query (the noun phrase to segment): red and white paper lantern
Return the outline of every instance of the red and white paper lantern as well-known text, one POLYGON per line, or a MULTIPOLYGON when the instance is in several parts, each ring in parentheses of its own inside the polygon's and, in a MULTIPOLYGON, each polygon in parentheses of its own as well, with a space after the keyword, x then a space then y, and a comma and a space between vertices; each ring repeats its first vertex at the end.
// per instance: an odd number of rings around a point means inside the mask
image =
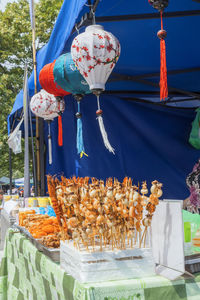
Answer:
POLYGON ((73 40, 71 48, 71 52, 72 58, 80 72, 87 82, 91 90, 97 97, 98 110, 96 112, 97 118, 99 125, 100 130, 105 146, 108 150, 114 154, 114 150, 110 143, 108 139, 107 133, 105 129, 103 120, 102 116, 103 112, 100 107, 99 96, 102 91, 105 90, 105 84, 117 62, 120 55, 120 44, 117 38, 111 33, 104 30, 103 26, 99 25, 91 25, 86 28, 85 32, 80 34, 73 40))
POLYGON ((60 115, 64 111, 65 107, 65 103, 63 99, 55 96, 46 92, 45 90, 41 90, 40 92, 36 94, 31 98, 30 107, 31 111, 37 116, 42 118, 46 120, 52 120, 60 115))
POLYGON ((50 123, 54 118, 58 117, 64 112, 65 108, 65 104, 64 100, 60 97, 55 97, 54 95, 50 94, 44 90, 41 90, 40 92, 34 95, 31 99, 30 104, 30 108, 33 114, 34 114, 38 117, 40 117, 47 121, 48 121, 48 136, 49 156, 49 164, 52 164, 52 147, 51 138, 50 123))
POLYGON ((115 65, 120 55, 120 44, 116 37, 111 33, 104 30, 103 26, 99 25, 91 25, 86 28, 85 32, 80 34, 73 40, 71 48, 71 53, 72 57, 80 72, 88 83, 91 90, 105 90, 105 84, 115 65))

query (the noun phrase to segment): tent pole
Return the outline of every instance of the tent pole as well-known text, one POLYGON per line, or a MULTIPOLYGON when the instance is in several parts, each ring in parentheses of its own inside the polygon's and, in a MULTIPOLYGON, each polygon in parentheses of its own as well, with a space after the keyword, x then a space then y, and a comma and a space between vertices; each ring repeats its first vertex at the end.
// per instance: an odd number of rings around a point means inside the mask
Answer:
POLYGON ((28 81, 27 70, 27 66, 25 67, 24 80, 23 96, 24 108, 24 127, 25 137, 24 164, 24 198, 26 198, 30 196, 30 176, 29 157, 29 120, 28 122, 29 116, 29 110, 28 91, 28 81))
MULTIPOLYGON (((136 14, 128 15, 108 16, 100 16, 95 17, 97 23, 110 22, 122 21, 135 20, 156 19, 160 19, 160 13, 147 13, 145 14, 136 14)), ((187 11, 164 12, 162 16, 166 18, 179 17, 196 16, 200 15, 200 10, 189 10, 187 11)), ((72 31, 73 34, 77 29, 78 28, 79 29, 84 26, 87 26, 92 24, 92 14, 91 10, 90 13, 85 13, 78 24, 77 22, 72 31)), ((93 4, 93 13, 96 9, 96 6, 99 4, 95 2, 95 4, 93 4)))
MULTIPOLYGON (((131 75, 127 75, 115 73, 113 73, 112 82, 117 81, 132 81, 137 82, 142 84, 147 85, 154 87, 159 88, 159 83, 144 79, 139 77, 140 76, 131 75)), ((177 92, 177 93, 189 96, 194 97, 198 99, 199 98, 199 94, 197 93, 184 90, 176 88, 169 86, 168 87, 169 91, 172 92, 177 92)))
POLYGON ((10 195, 12 195, 12 152, 10 147, 9 150, 9 171, 10 185, 10 195))
MULTIPOLYGON (((160 17, 160 13, 145 13, 143 14, 138 14, 122 15, 108 16, 104 16, 96 17, 96 21, 99 22, 115 22, 133 20, 159 19, 160 17)), ((180 17, 185 17, 196 16, 200 15, 200 10, 187 10, 185 11, 179 11, 165 12, 163 13, 163 17, 167 18, 180 17)))
POLYGON ((35 155, 34 146, 33 131, 32 121, 32 117, 30 109, 30 105, 29 107, 30 125, 31 138, 32 152, 33 169, 33 174, 34 188, 34 192, 35 196, 38 196, 38 192, 37 179, 36 166, 35 155))
POLYGON ((45 163, 44 158, 45 154, 44 145, 44 124, 43 119, 39 118, 41 122, 39 122, 39 128, 40 146, 40 154, 40 184, 41 182, 40 189, 40 196, 44 196, 45 194, 45 163))
MULTIPOLYGON (((43 178, 43 174, 41 174, 41 153, 44 147, 43 130, 40 129, 43 128, 43 120, 40 118, 36 117, 36 148, 37 168, 37 192, 40 197, 41 193, 41 175, 43 178)), ((37 92, 37 66, 36 55, 35 36, 35 20, 34 3, 32 2, 33 7, 32 8, 32 14, 33 12, 32 19, 32 23, 33 21, 32 28, 32 41, 33 57, 34 73, 34 77, 35 95, 37 92)))

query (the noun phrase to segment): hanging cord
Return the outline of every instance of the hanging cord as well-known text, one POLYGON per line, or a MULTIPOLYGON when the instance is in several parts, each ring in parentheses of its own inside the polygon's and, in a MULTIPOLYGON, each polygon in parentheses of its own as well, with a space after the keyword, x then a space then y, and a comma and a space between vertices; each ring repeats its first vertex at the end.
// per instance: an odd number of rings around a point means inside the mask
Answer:
POLYGON ((95 10, 94 12, 93 7, 91 7, 92 20, 92 24, 95 25, 96 23, 95 14, 95 10))
POLYGON ((79 34, 79 29, 77 25, 78 24, 75 24, 75 28, 77 32, 78 36, 79 34))
POLYGON ((50 127, 51 122, 52 121, 48 120, 48 143, 49 157, 49 163, 51 166, 52 162, 52 146, 51 131, 51 125, 50 127))
POLYGON ((160 13, 161 21, 161 29, 157 34, 160 40, 160 100, 166 100, 167 97, 168 99, 168 92, 167 75, 166 56, 166 49, 165 40, 167 33, 163 28, 163 13, 161 9, 160 13))
POLYGON ((107 132, 106 132, 102 116, 103 112, 101 109, 100 105, 99 96, 98 94, 97 96, 97 102, 98 110, 96 112, 97 118, 99 125, 100 130, 104 143, 105 147, 110 151, 108 152, 113 152, 111 153, 115 154, 115 150, 114 149, 111 145, 108 139, 107 132))
POLYGON ((83 136, 82 119, 82 115, 80 111, 80 100, 81 102, 80 98, 78 101, 77 99, 78 111, 76 114, 77 122, 77 136, 76 143, 77 149, 77 153, 80 154, 80 158, 84 157, 83 156, 83 155, 88 156, 85 152, 84 145, 83 136))

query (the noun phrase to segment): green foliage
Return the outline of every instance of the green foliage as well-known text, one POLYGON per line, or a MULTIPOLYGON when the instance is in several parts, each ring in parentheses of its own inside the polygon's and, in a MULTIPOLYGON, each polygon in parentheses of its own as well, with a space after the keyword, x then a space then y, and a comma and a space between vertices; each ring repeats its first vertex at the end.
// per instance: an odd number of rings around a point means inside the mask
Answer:
MULTIPOLYGON (((24 67, 27 63, 29 72, 33 69, 32 58, 32 33, 30 21, 29 8, 28 0, 17 0, 14 2, 8 3, 4 12, 0 12, 0 176, 9 176, 9 149, 7 143, 7 115, 11 112, 13 104, 17 94, 23 86, 24 67)), ((38 45, 37 50, 47 43, 48 41, 56 19, 62 4, 64 0, 41 0, 35 4, 36 28, 36 45, 38 45)), ((14 177, 18 177, 23 176, 23 153, 16 155, 12 154, 14 177)))

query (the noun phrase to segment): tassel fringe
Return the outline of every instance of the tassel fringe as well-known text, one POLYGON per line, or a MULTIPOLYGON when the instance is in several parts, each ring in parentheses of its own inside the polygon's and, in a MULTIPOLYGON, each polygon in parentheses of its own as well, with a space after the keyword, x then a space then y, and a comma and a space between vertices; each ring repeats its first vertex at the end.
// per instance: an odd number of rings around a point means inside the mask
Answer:
POLYGON ((49 163, 51 166, 52 162, 52 142, 51 137, 52 136, 48 137, 48 141, 49 155, 49 163))
POLYGON ((98 116, 97 118, 99 125, 99 126, 101 133, 104 143, 105 147, 110 151, 108 152, 112 152, 114 155, 115 153, 114 147, 113 149, 108 139, 107 133, 105 129, 102 116, 98 116))
POLYGON ((49 159, 49 163, 51 166, 52 162, 52 145, 51 132, 50 125, 50 121, 48 121, 48 145, 49 159))
POLYGON ((63 137, 62 122, 62 118, 60 114, 58 117, 58 144, 59 146, 63 146, 63 137))
POLYGON ((82 122, 81 118, 78 118, 77 121, 77 150, 78 154, 80 154, 84 152, 85 152, 83 140, 83 133, 82 126, 82 122))
POLYGON ((168 97, 168 93, 167 76, 166 57, 166 51, 165 40, 161 39, 160 42, 160 53, 161 57, 160 72, 160 100, 164 100, 168 97))
MULTIPOLYGON (((165 41, 166 40, 162 39, 160 41, 160 100, 166 100, 166 99, 168 96, 168 90, 167 77, 167 73, 166 56, 166 46, 165 41)), ((161 30, 163 30, 163 25, 162 10, 161 13, 161 30)))

